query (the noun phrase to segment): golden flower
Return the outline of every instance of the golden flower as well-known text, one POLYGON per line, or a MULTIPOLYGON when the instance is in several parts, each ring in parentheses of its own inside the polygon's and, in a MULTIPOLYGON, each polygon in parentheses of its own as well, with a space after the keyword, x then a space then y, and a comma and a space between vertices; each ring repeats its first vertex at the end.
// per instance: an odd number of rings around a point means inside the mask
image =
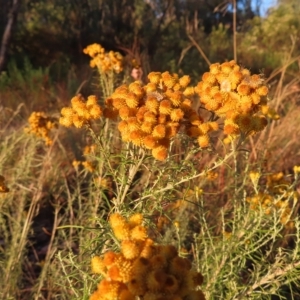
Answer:
POLYGON ((149 83, 144 87, 146 92, 149 93, 154 92, 158 89, 157 88, 156 84, 149 82, 151 83, 149 83))
POLYGON ((128 90, 133 93, 140 98, 142 98, 144 96, 145 92, 141 85, 140 81, 136 81, 132 83, 128 86, 128 90))
POLYGON ((137 146, 141 146, 143 145, 143 141, 146 135, 143 131, 139 130, 135 130, 131 132, 130 133, 130 140, 133 144, 137 146))
POLYGON ((101 274, 105 276, 106 274, 106 267, 104 263, 103 259, 98 256, 94 256, 91 261, 92 268, 92 272, 97 274, 101 274))
POLYGON ((159 112, 162 114, 164 114, 169 115, 171 111, 172 107, 172 102, 169 100, 165 99, 160 102, 159 108, 159 112))
POLYGON ((163 83, 169 88, 172 88, 176 82, 176 79, 167 71, 161 74, 163 83))
POLYGON ((210 73, 214 74, 214 75, 220 72, 220 64, 218 63, 213 63, 215 64, 211 64, 210 67, 210 73))
POLYGON ((136 116, 137 120, 142 123, 143 121, 144 123, 144 115, 147 111, 148 113, 148 108, 144 105, 140 107, 139 107, 137 111, 136 116))
POLYGON ((156 113, 159 106, 159 102, 156 97, 149 95, 151 96, 148 96, 146 101, 145 104, 145 105, 148 109, 150 111, 154 113, 156 113))
POLYGON ((149 135, 145 137, 143 141, 145 148, 150 149, 154 149, 157 145, 157 140, 151 135, 149 135))
POLYGON ((205 108, 210 111, 215 111, 219 108, 220 108, 221 105, 222 104, 214 99, 210 99, 205 105, 205 108))
POLYGON ((139 241, 144 241, 148 237, 147 230, 144 226, 140 225, 138 225, 133 228, 132 229, 130 235, 131 239, 139 241))
POLYGON ((118 125, 118 129, 121 133, 124 132, 128 130, 128 125, 127 121, 123 120, 121 121, 120 121, 118 125))
POLYGON ((125 106, 119 109, 119 115, 122 120, 127 120, 130 116, 134 115, 132 113, 132 111, 129 107, 125 106))
POLYGON ((80 94, 77 95, 71 99, 71 103, 72 107, 75 111, 82 109, 84 109, 86 106, 87 105, 83 102, 84 100, 83 96, 80 94))
POLYGON ((76 128, 80 128, 84 125, 85 121, 84 118, 81 117, 77 115, 73 115, 72 119, 73 123, 76 128))
POLYGON ((137 258, 139 256, 140 250, 141 250, 139 245, 134 241, 130 240, 123 240, 121 246, 122 252, 125 258, 130 260, 133 259, 137 258))
POLYGON ((159 114, 157 118, 157 123, 160 124, 165 124, 167 122, 168 116, 163 114, 159 114))
POLYGON ((135 108, 137 107, 139 102, 139 98, 133 93, 128 93, 126 97, 126 104, 129 105, 127 106, 131 108, 135 108))
POLYGON ((109 251, 105 253, 103 259, 103 264, 107 267, 109 267, 115 263, 118 257, 117 254, 112 251, 109 251))
POLYGON ((180 78, 179 79, 179 83, 182 88, 186 88, 190 82, 191 81, 190 76, 186 75, 185 75, 180 78))
POLYGON ((260 96, 265 96, 267 95, 269 91, 267 86, 259 86, 261 87, 257 88, 256 93, 260 96))
POLYGON ((115 98, 113 99, 112 100, 112 105, 115 107, 113 108, 120 109, 123 107, 126 107, 126 105, 127 107, 126 102, 124 98, 115 98))
POLYGON ((144 113, 144 121, 155 124, 156 122, 157 124, 157 119, 156 114, 153 113, 149 111, 148 111, 144 113))
POLYGON ((184 115, 184 113, 181 109, 177 108, 179 109, 173 109, 171 112, 170 117, 172 121, 177 122, 183 119, 184 115))
POLYGON ((163 161, 167 158, 168 154, 168 149, 166 147, 162 146, 157 146, 159 147, 155 147, 152 151, 152 153, 153 157, 157 159, 158 160, 163 161))
POLYGON ((255 89, 259 87, 263 82, 263 80, 260 75, 254 74, 251 77, 249 70, 245 69, 244 68, 242 72, 245 77, 244 82, 245 82, 250 85, 250 87, 255 89))
POLYGON ((146 133, 149 134, 152 132, 154 124, 153 126, 153 123, 149 122, 143 122, 140 127, 141 130, 146 133))
POLYGON ((110 267, 109 268, 107 272, 107 275, 109 279, 115 281, 122 282, 123 278, 122 277, 121 271, 118 265, 114 264, 116 265, 114 265, 110 267))
POLYGON ((226 74, 228 74, 232 71, 232 67, 235 63, 235 62, 233 63, 229 62, 225 62, 221 64, 221 71, 226 74))
POLYGON ((98 100, 97 96, 93 95, 89 95, 91 96, 88 96, 86 104, 87 107, 91 107, 97 105, 98 101, 98 100))
POLYGON ((175 91, 179 91, 181 88, 180 84, 179 83, 175 83, 172 89, 175 91))
POLYGON ((74 110, 70 107, 63 107, 61 111, 61 115, 69 119, 70 118, 73 116, 74 112, 74 110))
POLYGON ((239 132, 239 127, 234 121, 230 119, 226 119, 224 123, 224 133, 228 135, 234 134, 238 134, 239 132))
POLYGON ((198 126, 198 127, 202 134, 203 135, 209 132, 211 128, 209 123, 207 122, 205 123, 203 123, 198 126))
POLYGON ((67 127, 71 127, 73 125, 73 121, 72 117, 67 117, 69 118, 65 117, 60 117, 59 119, 59 123, 64 126, 67 127))
POLYGON ((195 92, 194 87, 188 87, 183 91, 183 95, 187 97, 194 95, 195 92))
POLYGON ((215 75, 209 72, 205 72, 202 77, 202 80, 205 82, 210 83, 208 84, 212 85, 216 82, 216 78, 215 75))
POLYGON ((257 93, 255 92, 250 95, 253 103, 255 104, 259 104, 261 100, 260 95, 257 93))
POLYGON ((140 124, 137 119, 136 117, 131 117, 127 119, 127 127, 129 131, 134 131, 139 129, 140 128, 140 124))
POLYGON ((122 226, 127 224, 125 223, 127 223, 125 218, 118 213, 114 213, 110 215, 109 220, 110 226, 113 228, 117 226, 122 226))
POLYGON ((129 219, 128 220, 130 227, 134 227, 138 225, 142 225, 143 217, 144 216, 140 213, 136 213, 132 215, 131 215, 129 219))
POLYGON ((200 135, 197 140, 199 145, 201 148, 205 148, 209 147, 210 143, 210 140, 208 135, 206 134, 202 135, 200 135))
POLYGON ((230 73, 228 78, 230 81, 231 82, 236 84, 240 83, 243 77, 243 74, 238 70, 236 71, 234 71, 230 73))
POLYGON ((152 83, 156 85, 159 84, 161 77, 161 73, 159 72, 152 72, 148 74, 148 78, 151 84, 152 83))
POLYGON ((99 119, 102 115, 102 111, 100 106, 99 105, 95 105, 91 107, 89 111, 90 116, 94 119, 99 119))
POLYGON ((251 89, 249 85, 243 84, 239 84, 237 88, 238 93, 242 95, 249 95, 251 91, 251 89))
POLYGON ((165 137, 166 133, 166 126, 162 124, 158 124, 160 125, 156 125, 153 129, 152 134, 154 138, 161 139, 165 137))
POLYGON ((184 112, 187 112, 191 110, 192 108, 192 101, 189 99, 184 99, 181 104, 180 107, 184 112))

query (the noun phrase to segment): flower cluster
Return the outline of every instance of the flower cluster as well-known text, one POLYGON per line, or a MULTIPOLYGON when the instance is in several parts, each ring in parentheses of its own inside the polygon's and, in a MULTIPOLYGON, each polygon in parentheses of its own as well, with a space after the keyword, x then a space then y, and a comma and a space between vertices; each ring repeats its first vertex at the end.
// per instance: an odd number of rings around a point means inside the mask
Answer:
MULTIPOLYGON (((262 208, 265 214, 268 215, 272 214, 274 211, 280 214, 280 222, 287 227, 291 228, 294 226, 294 222, 290 221, 291 215, 291 209, 289 205, 290 203, 289 199, 293 199, 294 203, 298 201, 298 197, 297 192, 289 189, 290 183, 284 178, 284 174, 281 172, 268 175, 266 185, 267 190, 264 192, 260 192, 253 196, 246 198, 250 205, 250 209, 254 210, 258 210, 262 208)), ((256 186, 259 176, 254 177, 253 172, 251 180, 256 186)))
MULTIPOLYGON (((241 133, 246 136, 261 131, 267 124, 266 116, 276 118, 275 112, 268 107, 266 97, 268 89, 260 75, 251 75, 249 71, 238 66, 233 60, 222 64, 217 63, 210 66, 210 72, 206 72, 195 88, 190 85, 190 77, 186 75, 180 77, 176 74, 153 72, 148 74, 148 83, 144 85, 139 81, 119 86, 105 101, 103 112, 97 104, 96 96, 89 96, 86 105, 82 96, 77 96, 72 99, 72 108, 63 108, 61 112, 63 116, 60 120, 61 125, 69 126, 74 125, 80 129, 86 121, 99 118, 102 114, 106 118, 112 119, 121 118, 118 127, 123 141, 132 143, 137 146, 150 150, 154 158, 162 161, 167 158, 171 139, 175 137, 180 130, 191 138, 196 139, 201 148, 209 148, 211 141, 211 133, 219 129, 219 124, 214 117, 206 122, 194 108, 192 98, 197 92, 200 97, 200 105, 219 118, 224 118, 224 132, 231 140, 241 133)), ((85 49, 92 57, 96 57, 99 52, 103 54, 104 49, 99 45, 94 44, 85 49)))
POLYGON ((117 111, 121 119, 118 128, 121 133, 123 142, 131 142, 135 145, 151 150, 154 157, 159 160, 165 160, 168 154, 168 148, 171 140, 179 131, 181 125, 184 123, 186 132, 189 136, 196 137, 202 136, 198 140, 201 147, 208 147, 208 142, 207 132, 218 129, 218 125, 214 122, 204 123, 202 119, 192 107, 192 101, 190 98, 194 93, 193 87, 188 87, 190 80, 190 76, 184 76, 179 78, 177 74, 172 75, 168 72, 152 72, 148 74, 149 83, 143 86, 138 80, 128 85, 123 85, 116 89, 114 93, 106 101, 107 105, 117 111), (201 130, 196 131, 194 125, 202 126, 201 130))
POLYGON ((0 193, 7 193, 9 192, 9 188, 8 188, 5 183, 5 179, 1 174, 0 177, 0 193))
POLYGON ((215 113, 219 117, 224 118, 224 134, 235 137, 242 132, 247 135, 255 133, 264 129, 267 124, 267 120, 264 115, 272 116, 272 111, 275 119, 276 119, 275 113, 268 106, 266 97, 268 93, 268 88, 264 83, 263 78, 259 75, 251 75, 249 70, 245 68, 241 68, 235 61, 231 61, 220 64, 216 63, 210 66, 210 71, 203 74, 202 79, 198 84, 195 89, 199 96, 201 104, 208 110, 215 113))
POLYGON ((102 115, 102 109, 98 104, 98 100, 96 96, 92 95, 87 98, 87 102, 82 95, 79 94, 71 99, 71 107, 66 107, 62 108, 61 113, 62 117, 59 120, 60 124, 65 125, 63 126, 69 127, 73 125, 78 128, 80 128, 84 125, 89 123, 92 119, 93 120, 99 119, 102 115))
POLYGON ((43 138, 46 144, 46 145, 50 145, 54 142, 53 141, 50 137, 50 131, 57 126, 57 120, 54 118, 49 117, 43 112, 32 112, 28 120, 30 126, 25 128, 25 132, 34 134, 39 137, 43 138))
POLYGON ((90 300, 133 300, 139 297, 145 300, 193 299, 201 300, 205 300, 204 294, 197 288, 202 284, 203 278, 200 272, 192 270, 190 261, 178 256, 176 248, 171 245, 157 245, 147 236, 147 230, 142 224, 143 218, 141 214, 135 214, 127 220, 117 213, 110 216, 110 224, 117 239, 121 241, 121 253, 110 251, 106 252, 103 257, 95 256, 92 260, 92 269, 94 273, 100 274, 105 277, 98 285, 97 290, 91 295, 90 300))
POLYGON ((111 70, 117 72, 115 73, 119 73, 123 71, 123 56, 118 52, 108 51, 110 52, 105 52, 105 49, 100 45, 95 43, 88 46, 83 50, 83 52, 91 57, 90 65, 92 68, 96 67, 105 73, 111 70))

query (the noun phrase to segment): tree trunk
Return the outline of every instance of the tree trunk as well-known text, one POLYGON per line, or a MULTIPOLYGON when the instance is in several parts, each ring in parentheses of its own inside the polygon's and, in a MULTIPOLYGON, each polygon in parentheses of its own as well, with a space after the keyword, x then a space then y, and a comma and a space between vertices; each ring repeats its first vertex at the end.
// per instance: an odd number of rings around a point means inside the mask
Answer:
POLYGON ((12 30, 17 17, 18 10, 19 4, 19 0, 13 0, 12 6, 8 15, 7 23, 4 31, 1 43, 0 50, 0 73, 4 70, 6 59, 7 50, 9 45, 12 33, 12 30))

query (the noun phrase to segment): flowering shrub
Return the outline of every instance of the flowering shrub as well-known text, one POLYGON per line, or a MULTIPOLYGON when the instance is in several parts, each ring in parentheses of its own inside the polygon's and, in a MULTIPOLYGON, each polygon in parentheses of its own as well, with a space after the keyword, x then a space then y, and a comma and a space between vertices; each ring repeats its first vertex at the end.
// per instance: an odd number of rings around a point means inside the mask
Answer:
MULTIPOLYGON (((295 166, 293 174, 276 171, 268 167, 264 151, 253 149, 268 124, 280 118, 269 102, 269 87, 262 75, 253 74, 233 61, 212 64, 195 85, 189 76, 167 72, 150 72, 144 82, 135 74, 121 80, 122 68, 113 68, 113 58, 109 65, 105 50, 99 45, 91 45, 84 50, 92 57, 91 66, 96 66, 100 76, 101 94, 86 96, 79 94, 72 98, 70 106, 61 109, 60 124, 65 127, 60 130, 68 135, 81 131, 68 130, 72 126, 83 130, 84 149, 67 158, 71 167, 72 180, 65 179, 62 198, 68 197, 67 214, 71 224, 58 227, 64 240, 68 229, 75 242, 70 244, 68 251, 60 250, 47 270, 63 273, 65 277, 56 286, 75 299, 105 300, 140 300, 267 299, 274 294, 284 297, 286 290, 294 294, 299 281, 299 257, 300 222, 297 213, 299 198, 297 190, 299 167, 295 166), (87 266, 91 260, 93 275, 87 266), (74 251, 74 245, 81 245, 74 251)), ((47 123, 45 114, 37 113, 29 121, 33 128, 38 128, 47 123)), ((5 190, 4 180, 0 179, 1 189, 5 190)), ((136 61, 131 67, 141 68, 136 61)), ((81 139, 71 139, 76 143, 80 144, 81 139)), ((38 136, 45 138, 45 133, 38 136)))

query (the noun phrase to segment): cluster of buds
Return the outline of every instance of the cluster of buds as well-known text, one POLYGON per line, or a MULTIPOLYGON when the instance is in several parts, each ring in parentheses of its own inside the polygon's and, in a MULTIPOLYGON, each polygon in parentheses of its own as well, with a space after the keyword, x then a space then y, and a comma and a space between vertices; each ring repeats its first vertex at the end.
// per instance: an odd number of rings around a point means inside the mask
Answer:
POLYGON ((114 71, 117 73, 119 73, 123 71, 123 56, 118 52, 108 51, 110 52, 105 52, 105 49, 100 45, 95 43, 88 46, 83 50, 83 52, 91 57, 90 65, 92 68, 97 67, 100 71, 105 73, 109 71, 114 71))
POLYGON ((50 137, 50 131, 57 126, 57 120, 54 118, 49 117, 43 112, 33 112, 30 116, 28 120, 30 126, 25 128, 25 132, 34 134, 38 137, 43 138, 47 146, 52 145, 53 141, 50 137))
POLYGON ((235 61, 231 61, 220 64, 216 63, 210 66, 210 71, 203 74, 202 79, 195 88, 196 93, 200 96, 200 102, 207 110, 212 112, 219 117, 224 119, 224 134, 234 137, 242 133, 246 135, 252 134, 263 130, 267 124, 267 120, 264 115, 270 115, 272 111, 267 104, 268 87, 264 83, 263 78, 259 75, 251 75, 249 70, 245 68, 241 68, 235 61))
MULTIPOLYGON (((88 159, 86 160, 81 161, 77 160, 74 160, 72 163, 73 167, 77 170, 81 164, 87 171, 91 172, 91 173, 95 171, 95 162, 88 159)), ((83 154, 83 156, 87 156, 90 154, 94 154, 96 150, 96 144, 91 144, 93 145, 88 145, 84 147, 83 154)))
POLYGON ((116 89, 114 93, 106 101, 107 105, 117 111, 121 121, 118 126, 123 141, 132 143, 137 146, 152 150, 153 157, 159 160, 165 160, 168 154, 168 148, 171 140, 179 131, 181 125, 185 123, 185 129, 187 134, 193 137, 197 137, 202 136, 198 139, 200 147, 207 147, 209 142, 207 142, 208 138, 204 141, 203 137, 210 131, 219 129, 217 123, 213 122, 204 123, 202 119, 192 107, 192 101, 190 98, 194 93, 194 87, 187 87, 190 82, 190 76, 184 76, 179 78, 177 74, 172 75, 168 72, 152 72, 148 75, 149 83, 143 86, 139 81, 131 83, 129 86, 123 85, 116 89), (196 133, 194 124, 202 125, 202 132, 199 128, 196 133))
POLYGON ((130 217, 128 221, 119 214, 113 214, 110 218, 110 224, 117 239, 121 241, 121 253, 110 251, 106 252, 103 257, 95 256, 92 260, 92 269, 94 273, 100 274, 105 277, 98 285, 97 290, 91 295, 90 300, 133 300, 137 298, 147 300, 169 300, 173 299, 200 300, 205 300, 203 292, 198 289, 203 280, 201 273, 192 270, 190 261, 185 258, 179 257, 176 248, 171 245, 156 245, 153 240, 148 237, 147 230, 142 224, 143 218, 141 214, 136 214, 130 217))
POLYGON ((5 179, 1 174, 0 177, 0 193, 7 193, 9 192, 9 188, 8 188, 5 183, 5 179))
MULTIPOLYGON (((247 197, 247 201, 250 205, 250 209, 254 210, 258 210, 262 209, 267 216, 275 212, 280 214, 280 221, 285 227, 290 228, 294 228, 294 222, 290 220, 292 212, 290 206, 290 199, 292 199, 295 204, 298 200, 298 194, 294 191, 289 189, 290 183, 284 178, 284 174, 281 172, 267 175, 267 181, 266 185, 267 191, 265 192, 261 192, 251 197, 247 197)), ((258 177, 255 181, 256 181, 255 186, 257 183, 258 177)))
POLYGON ((79 94, 71 99, 71 107, 66 107, 62 108, 61 113, 62 117, 59 119, 59 123, 67 127, 71 127, 73 125, 78 128, 80 128, 84 125, 89 123, 91 120, 95 120, 99 119, 102 115, 102 109, 98 104, 98 100, 96 96, 92 95, 88 97, 86 102, 83 96, 79 94))
POLYGON ((84 168, 86 170, 92 173, 95 171, 95 164, 92 162, 87 160, 83 161, 74 160, 72 163, 73 167, 76 169, 78 169, 81 164, 84 168))

